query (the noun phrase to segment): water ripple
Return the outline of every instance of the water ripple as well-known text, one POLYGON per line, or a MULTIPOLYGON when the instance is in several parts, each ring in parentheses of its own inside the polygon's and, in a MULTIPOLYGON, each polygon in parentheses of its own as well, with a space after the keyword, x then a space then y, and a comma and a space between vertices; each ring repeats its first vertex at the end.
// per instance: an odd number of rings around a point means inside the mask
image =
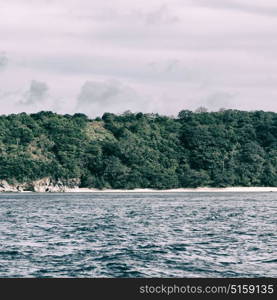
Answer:
POLYGON ((277 277, 277 260, 276 256, 277 240, 276 231, 277 193, 174 193, 166 194, 158 193, 148 194, 120 193, 106 194, 0 194, 0 277, 263 277, 277 277))

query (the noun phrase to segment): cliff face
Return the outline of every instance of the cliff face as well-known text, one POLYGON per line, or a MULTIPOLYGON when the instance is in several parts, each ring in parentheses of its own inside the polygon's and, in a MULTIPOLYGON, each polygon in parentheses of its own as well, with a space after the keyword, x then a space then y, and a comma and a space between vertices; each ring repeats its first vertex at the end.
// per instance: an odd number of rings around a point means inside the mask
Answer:
POLYGON ((0 192, 22 192, 26 191, 35 192, 69 192, 73 190, 78 188, 80 183, 80 180, 76 179, 71 179, 66 181, 58 180, 54 180, 50 178, 47 177, 42 179, 26 183, 9 184, 8 182, 4 180, 0 181, 0 192))
POLYGON ((7 182, 8 181, 3 180, 1 181, 0 182, 0 192, 16 192, 20 191, 15 187, 17 186, 11 185, 7 182))

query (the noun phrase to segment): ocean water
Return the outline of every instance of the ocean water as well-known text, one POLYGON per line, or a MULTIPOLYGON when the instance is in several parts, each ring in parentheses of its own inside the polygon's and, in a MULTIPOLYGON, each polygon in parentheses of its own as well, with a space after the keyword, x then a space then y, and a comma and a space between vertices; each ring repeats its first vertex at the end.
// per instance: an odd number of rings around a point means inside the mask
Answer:
POLYGON ((277 277, 277 193, 107 193, 79 194, 31 194, 0 194, 0 277, 211 277, 277 277))

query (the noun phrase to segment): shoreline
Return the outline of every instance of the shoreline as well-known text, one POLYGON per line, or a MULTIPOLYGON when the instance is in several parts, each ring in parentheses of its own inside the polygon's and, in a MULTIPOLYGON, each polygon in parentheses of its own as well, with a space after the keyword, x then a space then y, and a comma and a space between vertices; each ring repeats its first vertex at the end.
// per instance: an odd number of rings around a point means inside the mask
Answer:
POLYGON ((79 188, 68 192, 73 192, 94 193, 148 193, 180 193, 201 192, 277 192, 277 187, 236 187, 218 188, 203 187, 199 188, 189 188, 169 189, 165 190, 149 189, 135 189, 131 190, 117 189, 107 189, 101 190, 95 189, 79 188))
MULTIPOLYGON (((200 193, 206 193, 204 192, 211 193, 230 192, 234 193, 239 192, 277 192, 277 187, 231 187, 221 188, 203 187, 198 188, 187 188, 169 189, 165 190, 149 189, 134 189, 130 190, 126 189, 103 189, 103 190, 91 188, 67 188, 63 191, 50 191, 44 192, 24 191, 10 192, 13 193, 200 193)), ((3 191, 2 193, 9 193, 7 190, 7 192, 3 191)))

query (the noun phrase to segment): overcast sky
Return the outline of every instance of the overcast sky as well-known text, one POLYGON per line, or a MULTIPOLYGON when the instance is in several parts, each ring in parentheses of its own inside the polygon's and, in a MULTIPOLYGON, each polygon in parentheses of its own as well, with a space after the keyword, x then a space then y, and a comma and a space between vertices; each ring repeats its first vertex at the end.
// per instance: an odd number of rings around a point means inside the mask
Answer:
POLYGON ((0 0, 0 114, 46 110, 51 110, 61 113, 84 112, 91 116, 101 116, 105 111, 114 112, 134 111, 153 112, 175 116, 182 109, 194 109, 202 105, 211 110, 217 110, 221 108, 231 108, 247 110, 266 110, 277 111, 277 2, 272 0, 144 0, 137 1, 123 0, 7 0, 0 0))

